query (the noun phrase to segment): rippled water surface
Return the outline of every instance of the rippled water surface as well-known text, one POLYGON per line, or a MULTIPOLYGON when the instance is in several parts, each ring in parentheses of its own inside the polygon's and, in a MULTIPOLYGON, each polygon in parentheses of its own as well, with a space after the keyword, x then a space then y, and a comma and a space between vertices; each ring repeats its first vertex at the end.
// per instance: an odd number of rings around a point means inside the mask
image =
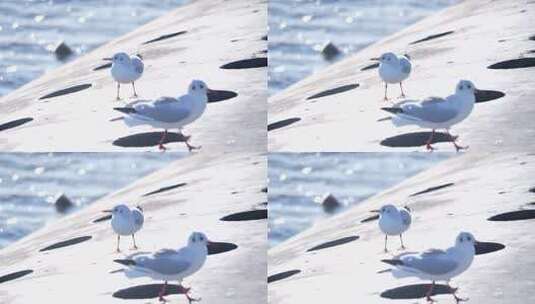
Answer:
POLYGON ((109 193, 119 190, 123 187, 179 158, 183 154, 171 153, 39 153, 34 154, 24 153, 0 153, 0 248, 5 246, 43 226, 47 222, 60 218, 62 215, 57 213, 54 204, 57 197, 63 193, 75 203, 74 211, 109 193))
POLYGON ((328 65, 328 61, 324 60, 320 54, 322 47, 329 41, 333 43, 345 54, 354 53, 368 45, 402 29, 411 24, 441 9, 460 1, 457 0, 285 0, 269 0, 269 89, 271 95, 281 90, 328 65))
POLYGON ((59 42, 63 41, 73 49, 75 54, 72 58, 88 52, 114 38, 126 33, 171 10, 188 1, 185 0, 130 0, 126 1, 112 0, 9 0, 0 2, 0 96, 4 95, 63 63, 55 58, 53 51, 59 42))
POLYGON ((268 172, 269 182, 269 243, 273 246, 304 230, 316 222, 329 216, 320 205, 325 195, 331 193, 343 204, 339 211, 364 200, 445 159, 456 154, 448 153, 311 153, 296 154, 278 153, 269 155, 268 160, 269 168, 268 172))

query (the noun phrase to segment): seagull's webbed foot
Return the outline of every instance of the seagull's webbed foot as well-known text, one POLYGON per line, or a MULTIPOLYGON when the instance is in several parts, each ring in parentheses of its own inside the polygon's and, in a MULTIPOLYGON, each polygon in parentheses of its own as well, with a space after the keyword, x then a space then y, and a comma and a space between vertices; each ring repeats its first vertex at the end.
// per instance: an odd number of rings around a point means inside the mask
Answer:
POLYGON ((185 139, 185 143, 187 147, 189 152, 193 151, 194 150, 198 150, 202 147, 200 146, 194 146, 189 143, 191 136, 191 135, 186 136, 181 133, 182 135, 185 139))
POLYGON ((167 149, 162 143, 159 143, 158 148, 159 150, 163 152, 164 151, 168 150, 167 149))
POLYGON ((462 150, 466 150, 470 147, 468 146, 461 146, 454 142, 455 143, 453 143, 456 150, 458 152, 462 150))
POLYGON ((179 292, 183 292, 186 297, 188 301, 188 303, 197 302, 201 300, 201 298, 194 298, 189 295, 191 288, 192 287, 189 287, 187 288, 181 285, 179 287, 179 292))
POLYGON ((436 149, 431 145, 432 144, 428 142, 427 144, 426 142, 426 150, 430 152, 432 152, 436 149))
POLYGON ((463 298, 459 297, 456 295, 458 288, 454 288, 450 286, 448 286, 450 289, 450 291, 454 298, 456 302, 456 303, 465 302, 469 300, 468 298, 463 298))

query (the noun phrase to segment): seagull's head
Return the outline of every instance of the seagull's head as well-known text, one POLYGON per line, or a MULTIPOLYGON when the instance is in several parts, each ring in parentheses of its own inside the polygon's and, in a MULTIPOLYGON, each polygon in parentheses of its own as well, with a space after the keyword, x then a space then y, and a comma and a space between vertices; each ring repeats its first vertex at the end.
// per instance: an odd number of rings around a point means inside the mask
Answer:
POLYGON ((119 64, 124 64, 128 62, 129 62, 130 58, 129 55, 123 52, 121 52, 114 54, 115 55, 111 58, 104 58, 104 60, 112 61, 112 63, 119 64))
POLYGON ((460 80, 457 85, 455 93, 458 94, 475 94, 475 93, 477 90, 473 83, 471 81, 467 80, 460 80))
POLYGON ((390 204, 387 204, 383 206, 378 210, 372 210, 372 212, 376 212, 380 214, 382 216, 387 216, 395 214, 398 210, 397 209, 394 205, 390 204))
POLYGON ((474 248, 475 250, 475 246, 477 242, 473 235, 471 233, 467 232, 461 232, 457 237, 455 243, 456 247, 467 248, 474 248))
POLYGON ((200 232, 193 232, 190 236, 188 240, 188 246, 201 247, 207 247, 210 242, 204 233, 200 232))
POLYGON ((198 80, 193 80, 190 84, 188 89, 188 93, 191 94, 198 94, 205 95, 207 94, 209 89, 208 88, 204 81, 198 80))
POLYGON ((129 211, 130 210, 127 206, 123 204, 118 204, 120 205, 116 205, 113 209, 105 210, 103 210, 103 212, 110 213, 114 216, 122 216, 126 215, 129 211))
POLYGON ((395 54, 391 52, 388 52, 383 54, 378 58, 377 59, 378 61, 383 64, 394 64, 398 62, 398 58, 395 54))

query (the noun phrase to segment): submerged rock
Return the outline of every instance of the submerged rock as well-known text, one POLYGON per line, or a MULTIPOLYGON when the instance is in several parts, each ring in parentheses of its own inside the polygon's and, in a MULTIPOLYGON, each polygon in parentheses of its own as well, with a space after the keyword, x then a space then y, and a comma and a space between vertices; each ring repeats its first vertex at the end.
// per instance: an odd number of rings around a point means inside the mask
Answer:
POLYGON ((71 56, 73 54, 73 50, 63 41, 62 41, 55 47, 54 52, 55 55, 58 60, 64 60, 71 56))
POLYGON ((342 53, 339 48, 332 43, 333 42, 329 42, 325 45, 324 45, 321 51, 322 56, 327 60, 332 60, 339 56, 342 53))
POLYGON ((55 207, 57 212, 60 213, 64 213, 66 212, 74 206, 74 204, 65 194, 61 194, 56 200, 54 204, 55 207))
POLYGON ((325 212, 330 213, 332 213, 336 211, 340 206, 341 208, 341 204, 332 194, 328 194, 323 200, 321 204, 325 212))

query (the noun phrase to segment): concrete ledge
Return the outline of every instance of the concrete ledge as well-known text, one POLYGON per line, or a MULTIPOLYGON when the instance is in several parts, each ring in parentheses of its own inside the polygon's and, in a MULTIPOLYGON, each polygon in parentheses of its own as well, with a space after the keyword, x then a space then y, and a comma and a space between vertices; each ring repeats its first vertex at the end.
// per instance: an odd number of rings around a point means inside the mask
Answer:
MULTIPOLYGON (((484 95, 486 102, 477 104, 471 116, 465 121, 453 128, 453 133, 459 135, 460 142, 470 146, 471 151, 497 150, 502 151, 534 150, 534 143, 525 139, 535 134, 535 107, 532 101, 535 97, 532 60, 535 43, 530 37, 535 35, 531 30, 535 22, 535 3, 517 0, 513 1, 499 0, 495 1, 480 0, 462 2, 401 31, 305 79, 269 99, 269 124, 274 124, 291 119, 294 123, 269 131, 269 151, 306 152, 311 151, 425 151, 421 141, 412 134, 423 130, 414 127, 396 128, 385 118, 389 115, 381 110, 384 87, 369 59, 387 51, 392 51, 409 54, 413 61, 413 74, 404 85, 408 98, 421 98, 433 95, 444 96, 451 93, 459 79, 471 79, 479 89, 495 91, 484 95), (318 98, 310 97, 329 90, 329 95, 318 98), (492 69, 487 67, 506 61, 498 66, 505 69, 492 69), (505 93, 504 97, 488 100, 499 97, 500 93, 505 93)), ((440 151, 454 151, 453 146, 446 141, 437 145, 440 151)), ((389 96, 394 97, 399 96, 399 86, 389 86, 389 96)))

